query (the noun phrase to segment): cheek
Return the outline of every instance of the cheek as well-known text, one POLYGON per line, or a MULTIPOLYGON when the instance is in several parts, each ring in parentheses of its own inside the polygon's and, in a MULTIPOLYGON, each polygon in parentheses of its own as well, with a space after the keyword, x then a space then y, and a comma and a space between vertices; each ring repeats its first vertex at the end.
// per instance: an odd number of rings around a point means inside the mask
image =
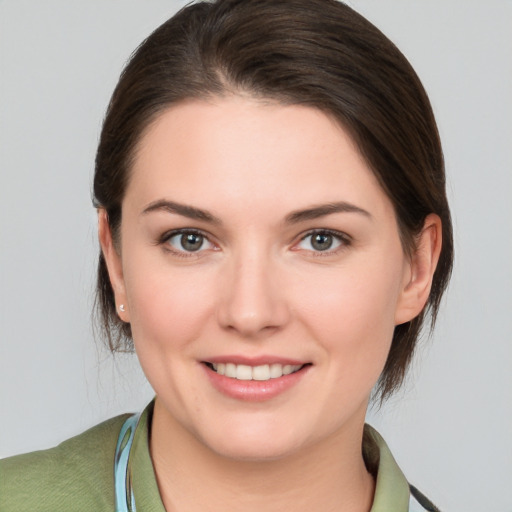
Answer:
POLYGON ((302 279, 302 289, 294 294, 302 299, 302 308, 311 319, 312 323, 322 329, 329 338, 335 338, 345 334, 353 333, 356 339, 363 341, 364 337, 355 336, 357 332, 377 334, 382 331, 388 333, 394 329, 394 319, 399 289, 398 284, 398 275, 391 269, 382 273, 378 267, 372 272, 369 266, 359 269, 353 269, 330 272, 322 276, 309 275, 307 280, 302 279))
POLYGON ((303 320, 314 338, 321 344, 332 371, 343 384, 340 388, 351 392, 364 381, 363 387, 371 389, 381 373, 389 352, 394 329, 395 310, 399 295, 400 269, 399 265, 387 267, 378 260, 373 265, 367 264, 352 267, 323 275, 310 276, 303 283, 303 288, 295 292, 295 297, 306 297, 302 301, 303 320))
POLYGON ((151 347, 157 346, 162 352, 175 349, 196 338, 206 318, 211 310, 212 283, 203 273, 190 270, 173 271, 165 263, 148 261, 141 264, 139 258, 125 264, 125 281, 133 336, 136 344, 151 347))
POLYGON ((211 311, 211 285, 207 286, 205 276, 200 277, 197 273, 170 270, 167 265, 153 262, 149 257, 142 265, 140 258, 126 263, 125 279, 133 339, 138 358, 148 380, 157 394, 168 397, 176 411, 185 411, 190 404, 194 404, 200 395, 188 373, 188 363, 195 361, 193 350, 195 345, 194 341, 200 337, 211 311), (181 386, 184 381, 188 383, 185 387, 181 386), (174 391, 169 395, 169 388, 174 391))

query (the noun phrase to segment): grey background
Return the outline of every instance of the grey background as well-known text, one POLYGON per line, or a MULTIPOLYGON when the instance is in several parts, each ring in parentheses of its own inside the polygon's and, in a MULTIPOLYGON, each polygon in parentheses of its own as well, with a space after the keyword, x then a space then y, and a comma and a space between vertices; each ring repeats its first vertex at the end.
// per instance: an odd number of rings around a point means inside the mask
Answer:
MULTIPOLYGON (((133 356, 118 356, 114 361, 92 336, 90 315, 97 248, 94 211, 89 200, 94 153, 105 107, 125 60, 144 37, 185 2, 149 0, 45 0, 0 0, 0 457, 51 446, 116 413, 142 408, 153 396, 133 356)), ((469 0, 354 0, 349 3, 381 28, 406 54, 421 77, 433 103, 444 143, 456 236, 457 260, 453 279, 435 334, 421 346, 406 388, 378 411, 370 411, 369 420, 383 433, 407 477, 447 511, 512 511, 512 269, 512 2, 508 0, 475 1, 469 0)))

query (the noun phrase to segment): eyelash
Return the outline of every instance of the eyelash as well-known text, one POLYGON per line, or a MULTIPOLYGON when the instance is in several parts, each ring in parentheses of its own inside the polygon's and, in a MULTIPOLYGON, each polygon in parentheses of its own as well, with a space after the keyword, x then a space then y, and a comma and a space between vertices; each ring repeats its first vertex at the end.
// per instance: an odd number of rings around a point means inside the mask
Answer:
MULTIPOLYGON (((307 250, 316 257, 322 257, 334 255, 350 246, 352 242, 351 238, 345 233, 329 229, 313 229, 300 236, 300 240, 293 245, 293 250, 301 250, 296 248, 297 246, 308 238, 317 235, 325 235, 333 237, 340 245, 332 250, 317 251, 313 250, 307 250)), ((206 241, 213 245, 209 236, 200 230, 190 228, 185 229, 173 230, 165 233, 158 239, 157 244, 163 246, 165 250, 179 257, 192 257, 197 251, 198 255, 202 250, 195 251, 177 250, 172 247, 168 242, 173 238, 182 235, 197 235, 201 237, 206 241)))

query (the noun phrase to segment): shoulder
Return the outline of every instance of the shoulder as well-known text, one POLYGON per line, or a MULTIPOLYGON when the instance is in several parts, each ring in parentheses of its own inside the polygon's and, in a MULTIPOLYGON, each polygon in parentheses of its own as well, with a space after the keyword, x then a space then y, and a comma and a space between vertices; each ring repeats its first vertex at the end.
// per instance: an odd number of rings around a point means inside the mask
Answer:
POLYGON ((11 457, 0 461, 0 511, 7 512, 62 510, 93 510, 98 511, 114 509, 113 479, 113 466, 117 438, 122 425, 129 415, 122 415, 100 424, 75 437, 68 440, 54 448, 11 457))

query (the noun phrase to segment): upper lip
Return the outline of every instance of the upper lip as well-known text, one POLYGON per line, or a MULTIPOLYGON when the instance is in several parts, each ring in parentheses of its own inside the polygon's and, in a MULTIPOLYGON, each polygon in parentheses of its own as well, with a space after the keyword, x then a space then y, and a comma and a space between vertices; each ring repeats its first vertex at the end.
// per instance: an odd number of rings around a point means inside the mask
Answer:
POLYGON ((301 360, 273 355, 263 355, 255 357, 250 357, 242 355, 223 355, 204 359, 203 362, 216 364, 223 363, 230 363, 238 365, 256 366, 276 364, 287 365, 303 365, 308 363, 308 361, 301 361, 301 360))

